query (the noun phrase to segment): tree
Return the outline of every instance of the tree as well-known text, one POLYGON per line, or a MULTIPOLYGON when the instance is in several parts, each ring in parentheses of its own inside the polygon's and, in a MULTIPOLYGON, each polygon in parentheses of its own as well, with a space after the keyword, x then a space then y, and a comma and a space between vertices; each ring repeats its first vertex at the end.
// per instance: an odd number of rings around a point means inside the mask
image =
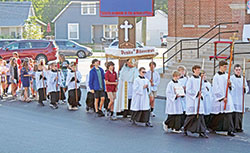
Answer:
POLYGON ((41 32, 41 27, 37 24, 36 19, 36 17, 29 17, 25 22, 23 36, 24 39, 42 39, 43 35, 42 30, 41 32))

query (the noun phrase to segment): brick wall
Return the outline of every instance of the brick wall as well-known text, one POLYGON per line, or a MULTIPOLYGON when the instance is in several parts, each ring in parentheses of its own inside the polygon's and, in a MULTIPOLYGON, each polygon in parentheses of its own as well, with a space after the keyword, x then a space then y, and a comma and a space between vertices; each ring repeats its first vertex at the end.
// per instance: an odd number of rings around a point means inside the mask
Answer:
MULTIPOLYGON (((222 22, 232 22, 237 21, 241 23, 238 25, 230 25, 221 29, 224 30, 238 30, 240 31, 239 35, 241 38, 243 26, 246 23, 250 23, 250 15, 246 15, 246 10, 244 7, 246 3, 246 0, 169 0, 168 3, 169 13, 168 11, 169 29, 169 37, 198 37, 202 35, 202 34, 206 32, 215 25, 222 22)), ((227 38, 230 36, 225 34, 223 38, 227 38)), ((212 34, 206 37, 210 37, 214 34, 210 33, 212 34)))

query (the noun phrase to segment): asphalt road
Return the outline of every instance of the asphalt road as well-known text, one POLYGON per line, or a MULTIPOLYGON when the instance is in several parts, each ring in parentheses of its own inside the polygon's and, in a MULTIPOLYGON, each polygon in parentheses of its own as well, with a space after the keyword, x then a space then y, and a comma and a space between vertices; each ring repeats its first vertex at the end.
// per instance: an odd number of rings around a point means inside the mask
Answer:
MULTIPOLYGON (((156 100, 156 111, 157 117, 152 120, 154 127, 151 128, 140 125, 135 126, 130 123, 128 119, 120 119, 116 121, 111 121, 107 118, 97 118, 94 114, 86 113, 84 107, 77 111, 68 111, 65 105, 60 105, 58 110, 52 110, 46 102, 46 107, 39 107, 35 101, 28 104, 17 101, 3 100, 0 104, 0 153, 209 153, 213 152, 220 153, 224 152, 229 153, 250 153, 250 113, 246 113, 244 117, 244 125, 245 133, 239 134, 235 137, 229 137, 221 135, 209 134, 209 139, 193 137, 187 137, 182 134, 165 133, 162 129, 162 122, 166 117, 164 113, 165 105, 165 100, 156 100)), ((82 103, 84 98, 83 96, 82 103)))

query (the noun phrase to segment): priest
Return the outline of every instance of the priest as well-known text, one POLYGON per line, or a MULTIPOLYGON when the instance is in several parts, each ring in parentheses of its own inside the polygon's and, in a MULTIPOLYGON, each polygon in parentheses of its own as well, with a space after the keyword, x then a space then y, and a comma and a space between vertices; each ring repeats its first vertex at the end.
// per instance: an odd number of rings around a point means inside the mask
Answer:
POLYGON ((150 89, 150 84, 151 84, 149 80, 144 77, 146 76, 144 76, 146 73, 144 66, 139 69, 139 74, 140 74, 135 80, 133 86, 133 93, 131 105, 131 110, 132 112, 131 117, 131 121, 132 121, 134 125, 136 122, 145 123, 145 126, 152 127, 154 126, 149 122, 150 118, 150 103, 149 99, 150 89))
POLYGON ((115 116, 118 115, 123 115, 124 118, 131 114, 130 109, 132 96, 133 90, 133 84, 136 77, 137 79, 138 75, 138 70, 136 67, 136 61, 132 59, 128 59, 127 61, 122 68, 120 72, 119 82, 118 85, 118 89, 116 97, 117 97, 114 103, 114 110, 115 116))
POLYGON ((229 82, 229 86, 228 95, 226 98, 226 91, 228 79, 228 75, 226 72, 228 63, 225 61, 220 61, 219 64, 219 71, 215 75, 213 78, 213 85, 212 89, 213 93, 212 92, 213 98, 211 112, 211 121, 209 127, 212 131, 211 132, 221 131, 222 132, 226 132, 230 136, 235 136, 234 131, 233 117, 234 107, 231 94, 231 90, 233 89, 233 85, 229 82), (224 111, 224 105, 226 102, 226 108, 224 111))
POLYGON ((234 67, 234 74, 235 75, 231 76, 231 81, 234 87, 232 90, 232 97, 235 110, 235 111, 233 114, 233 118, 235 130, 234 132, 243 132, 242 121, 243 123, 243 114, 245 110, 244 109, 242 105, 243 98, 243 94, 248 93, 249 89, 247 85, 246 78, 244 81, 243 78, 241 75, 242 68, 241 67, 239 64, 236 64, 234 67), (245 82, 245 86, 243 85, 243 81, 245 82))

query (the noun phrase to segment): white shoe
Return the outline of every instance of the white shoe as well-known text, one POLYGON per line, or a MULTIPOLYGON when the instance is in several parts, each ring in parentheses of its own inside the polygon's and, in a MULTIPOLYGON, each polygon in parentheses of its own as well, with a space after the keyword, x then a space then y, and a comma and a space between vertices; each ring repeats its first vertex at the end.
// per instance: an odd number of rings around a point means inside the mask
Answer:
POLYGON ((78 111, 78 107, 73 107, 72 110, 76 111, 77 109, 78 111))
POLYGON ((71 110, 73 110, 71 105, 68 105, 68 109, 71 110))
POLYGON ((151 112, 151 117, 156 117, 155 113, 153 112, 151 112))
POLYGON ((168 132, 168 127, 165 123, 165 121, 163 121, 163 130, 166 132, 168 132))
POLYGON ((171 132, 176 133, 178 134, 182 132, 179 130, 178 131, 174 129, 174 130, 171 132))

